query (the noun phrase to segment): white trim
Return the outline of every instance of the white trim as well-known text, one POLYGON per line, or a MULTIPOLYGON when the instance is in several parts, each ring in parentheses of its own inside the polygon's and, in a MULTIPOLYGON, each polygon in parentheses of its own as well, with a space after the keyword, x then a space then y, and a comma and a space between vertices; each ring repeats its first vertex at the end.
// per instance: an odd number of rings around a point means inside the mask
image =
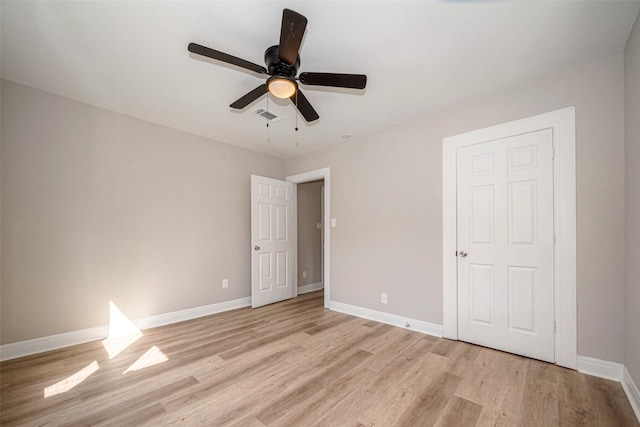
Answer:
MULTIPOLYGON (((0 346, 0 361, 8 360, 79 344, 105 339, 108 335, 109 326, 100 326, 23 341, 0 346)), ((229 301, 156 315, 133 320, 135 326, 142 330, 210 315, 239 308, 251 306, 251 297, 246 297, 229 301)))
POLYGON ((293 297, 295 298, 299 295, 298 282, 298 232, 297 234, 298 227, 298 223, 297 188, 297 184, 293 182, 292 197, 292 204, 293 208, 292 221, 292 254, 293 274, 293 290, 294 292, 293 297))
POLYGON ((53 335, 29 340, 1 345, 0 348, 0 361, 8 360, 70 346, 98 340, 106 338, 109 330, 108 326, 100 326, 53 335))
POLYGON ((619 363, 602 360, 585 356, 577 356, 577 370, 582 373, 592 375, 598 377, 620 382, 622 378, 623 365, 619 363))
POLYGON ((456 227, 456 152, 458 148, 506 137, 551 128, 553 132, 553 142, 555 151, 554 172, 554 223, 556 239, 554 254, 555 312, 556 327, 555 344, 555 360, 558 365, 573 369, 577 367, 577 302, 576 291, 577 287, 576 270, 576 169, 575 106, 443 139, 443 336, 452 339, 458 339, 457 289, 456 227))
POLYGON ((251 297, 246 297, 233 300, 216 303, 172 312, 155 315, 135 320, 133 322, 138 328, 142 330, 165 325, 175 323, 215 314, 232 310, 249 306, 251 305, 251 297))
POLYGON ((621 384, 639 422, 640 422, 640 392, 633 379, 625 366, 623 369, 623 373, 622 377, 621 384))
POLYGON ((425 334, 442 337, 442 326, 419 320, 378 311, 366 308, 351 305, 334 301, 331 301, 330 309, 336 311, 350 315, 375 321, 407 329, 425 334))
MULTIPOLYGON (((323 229, 324 233, 323 268, 324 296, 324 307, 329 309, 330 301, 330 248, 330 221, 331 217, 330 212, 330 201, 331 197, 330 182, 330 167, 320 169, 286 177, 286 181, 291 182, 295 185, 303 183, 323 179, 325 190, 323 193, 324 201, 324 214, 323 229)), ((297 290, 297 191, 294 187, 294 216, 293 225, 294 247, 294 269, 296 270, 294 278, 295 284, 297 290)))
MULTIPOLYGON (((321 209, 321 245, 323 245, 324 231, 324 225, 325 221, 324 214, 324 207, 325 199, 324 201, 325 189, 324 182, 321 186, 321 195, 320 199, 321 209)), ((324 288, 324 268, 321 268, 321 280, 324 288)), ((321 266, 324 267, 324 251, 321 251, 321 266)))
POLYGON ((319 283, 315 283, 299 286, 298 289, 298 294, 303 294, 320 290, 324 288, 323 282, 317 282, 319 283))

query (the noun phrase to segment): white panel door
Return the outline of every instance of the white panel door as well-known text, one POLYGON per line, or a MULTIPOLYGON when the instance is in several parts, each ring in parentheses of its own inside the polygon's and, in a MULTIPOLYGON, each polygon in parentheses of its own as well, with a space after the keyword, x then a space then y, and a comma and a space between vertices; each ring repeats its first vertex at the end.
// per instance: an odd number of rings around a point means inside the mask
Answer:
POLYGON ((550 362, 555 362, 554 338, 553 209, 553 160, 552 129, 547 129, 461 148, 457 152, 458 302, 458 333, 461 340, 550 362))
POLYGON ((257 307, 295 297, 294 296, 293 279, 292 208, 293 183, 252 175, 251 180, 251 225, 252 247, 252 307, 257 307))

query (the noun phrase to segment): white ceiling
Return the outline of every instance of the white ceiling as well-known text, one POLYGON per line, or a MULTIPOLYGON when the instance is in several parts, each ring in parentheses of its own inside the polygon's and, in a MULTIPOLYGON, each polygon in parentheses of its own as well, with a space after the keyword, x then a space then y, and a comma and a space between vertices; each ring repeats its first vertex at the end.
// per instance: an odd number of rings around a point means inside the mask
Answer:
POLYGON ((481 96, 604 56, 622 51, 640 6, 640 1, 515 1, 365 2, 291 1, 131 2, 61 2, 1 1, 1 73, 3 78, 128 115, 283 158, 300 155, 343 141, 341 134, 351 134, 354 138, 465 100, 481 96), (321 118, 309 126, 299 117, 299 132, 294 132, 296 112, 290 102, 270 98, 269 109, 285 119, 266 128, 264 120, 248 112, 267 105, 265 96, 240 113, 229 108, 229 104, 264 81, 264 77, 187 53, 187 43, 195 42, 262 65, 265 48, 278 43, 282 10, 286 6, 306 16, 309 22, 301 50, 301 71, 360 73, 369 75, 366 91, 301 87, 321 118))

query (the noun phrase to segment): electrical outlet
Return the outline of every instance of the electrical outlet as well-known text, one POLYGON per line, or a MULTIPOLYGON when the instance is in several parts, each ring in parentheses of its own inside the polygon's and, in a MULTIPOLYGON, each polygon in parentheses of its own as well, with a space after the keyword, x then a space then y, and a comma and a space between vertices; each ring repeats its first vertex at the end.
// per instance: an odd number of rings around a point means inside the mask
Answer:
POLYGON ((307 278, 307 271, 303 271, 302 273, 302 277, 305 278, 307 278))
POLYGON ((223 279, 222 283, 222 287, 224 288, 228 288, 229 286, 229 280, 227 279, 223 279))
POLYGON ((387 293, 383 293, 385 292, 381 293, 381 303, 386 304, 387 304, 388 300, 387 297, 387 293))

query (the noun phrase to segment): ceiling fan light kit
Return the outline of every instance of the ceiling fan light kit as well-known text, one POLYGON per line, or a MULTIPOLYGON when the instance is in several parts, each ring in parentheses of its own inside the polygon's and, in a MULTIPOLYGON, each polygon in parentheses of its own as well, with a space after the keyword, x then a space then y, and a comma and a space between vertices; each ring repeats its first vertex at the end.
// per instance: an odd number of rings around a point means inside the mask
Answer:
POLYGON ((297 84, 294 80, 283 77, 271 76, 267 81, 267 87, 269 92, 276 97, 282 99, 291 98, 295 93, 297 89, 297 84))
POLYGON ((362 74, 346 74, 303 72, 297 79, 296 75, 300 64, 299 50, 308 20, 300 14, 289 9, 284 9, 283 13, 279 45, 269 47, 265 52, 265 67, 195 43, 188 44, 188 51, 262 74, 270 76, 265 83, 259 86, 232 103, 230 107, 236 109, 243 109, 268 92, 281 99, 290 98, 307 123, 316 120, 320 117, 297 85, 297 80, 304 85, 309 85, 362 89, 366 87, 367 76, 362 74))

